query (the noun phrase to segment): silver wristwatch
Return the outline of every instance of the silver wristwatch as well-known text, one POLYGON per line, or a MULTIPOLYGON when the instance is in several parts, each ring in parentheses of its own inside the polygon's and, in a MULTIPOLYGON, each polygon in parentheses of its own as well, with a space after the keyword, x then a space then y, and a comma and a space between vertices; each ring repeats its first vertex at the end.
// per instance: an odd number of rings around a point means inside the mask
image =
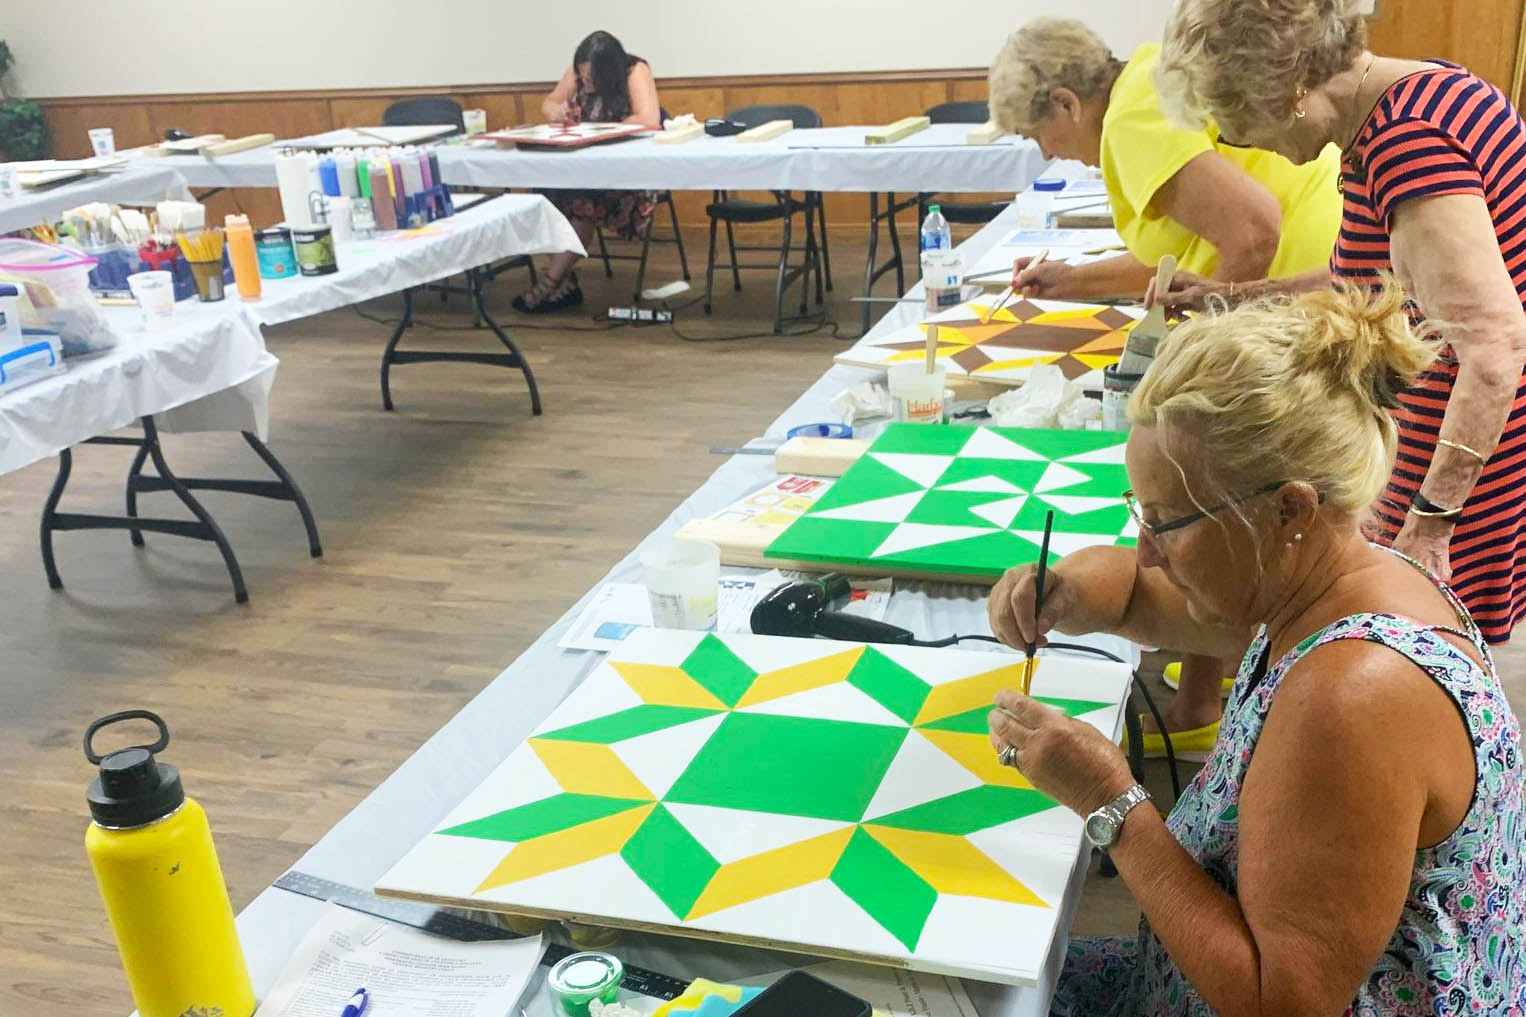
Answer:
POLYGON ((1106 850, 1116 842, 1127 814, 1136 806, 1150 799, 1148 791, 1141 785, 1136 784, 1112 801, 1091 813, 1085 821, 1085 833, 1089 841, 1095 846, 1106 850))

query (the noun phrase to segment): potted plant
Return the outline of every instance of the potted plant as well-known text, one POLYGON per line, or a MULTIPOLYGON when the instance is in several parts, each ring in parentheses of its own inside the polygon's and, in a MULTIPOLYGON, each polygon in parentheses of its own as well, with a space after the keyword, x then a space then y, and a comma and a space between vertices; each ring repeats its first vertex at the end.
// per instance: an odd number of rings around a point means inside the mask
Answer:
POLYGON ((46 120, 42 108, 34 101, 18 97, 10 97, 5 86, 5 77, 15 60, 6 42, 0 39, 0 159, 11 161, 46 159, 50 157, 51 144, 46 120))

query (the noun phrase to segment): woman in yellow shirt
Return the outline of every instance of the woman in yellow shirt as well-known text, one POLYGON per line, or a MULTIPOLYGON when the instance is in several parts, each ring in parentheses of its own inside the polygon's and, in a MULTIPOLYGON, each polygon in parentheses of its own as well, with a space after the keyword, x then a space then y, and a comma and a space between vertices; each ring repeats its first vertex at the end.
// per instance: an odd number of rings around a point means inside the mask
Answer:
POLYGON ((1089 299, 1142 295, 1160 257, 1172 253, 1183 270, 1229 282, 1299 274, 1328 264, 1340 224, 1339 152, 1331 146, 1314 162, 1298 166, 1273 153, 1223 144, 1213 126, 1191 132, 1173 127, 1163 114, 1153 80, 1161 46, 1143 44, 1126 64, 1116 59, 1103 40, 1085 24, 1072 19, 1040 18, 1009 37, 990 70, 990 105, 994 121, 1003 129, 1036 139, 1047 158, 1072 159, 1100 168, 1126 254, 1077 267, 1051 261, 1017 277, 1027 295, 1040 298, 1089 299))
MULTIPOLYGON (((1085 24, 1074 19, 1042 18, 1029 23, 1008 38, 989 72, 989 101, 993 119, 1000 128, 1036 139, 1046 157, 1075 160, 1101 169, 1116 225, 1128 253, 1077 266, 1057 260, 1030 267, 1026 258, 1014 263, 1014 286, 1026 296, 1054 299, 1141 297, 1161 257, 1174 254, 1181 270, 1232 282, 1299 275, 1328 265, 1340 225, 1339 152, 1331 145, 1313 162, 1299 166, 1272 152, 1226 145, 1212 125, 1199 130, 1180 130, 1166 120, 1153 81, 1161 46, 1142 44, 1126 64, 1115 57, 1105 42, 1085 24)), ((1215 659, 1188 655, 1179 670, 1179 694, 1162 714, 1178 757, 1203 759, 1218 736, 1222 665, 1215 659)), ((1145 734, 1145 754, 1164 754, 1159 734, 1145 734)))

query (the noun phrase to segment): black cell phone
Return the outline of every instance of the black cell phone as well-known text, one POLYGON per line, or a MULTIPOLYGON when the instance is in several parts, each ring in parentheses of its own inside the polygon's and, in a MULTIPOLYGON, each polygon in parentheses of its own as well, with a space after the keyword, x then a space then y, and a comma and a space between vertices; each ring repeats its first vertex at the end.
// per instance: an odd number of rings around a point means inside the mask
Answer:
POLYGON ((735 1012, 733 1017, 870 1017, 871 1008, 869 1003, 803 971, 796 970, 785 975, 735 1012))

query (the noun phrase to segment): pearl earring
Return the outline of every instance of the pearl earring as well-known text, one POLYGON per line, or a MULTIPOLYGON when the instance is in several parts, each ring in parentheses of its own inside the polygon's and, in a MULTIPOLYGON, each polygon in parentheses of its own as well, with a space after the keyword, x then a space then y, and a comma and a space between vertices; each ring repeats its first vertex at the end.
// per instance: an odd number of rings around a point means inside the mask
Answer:
POLYGON ((1304 534, 1301 532, 1295 534, 1293 538, 1295 542, 1302 541, 1304 534))

